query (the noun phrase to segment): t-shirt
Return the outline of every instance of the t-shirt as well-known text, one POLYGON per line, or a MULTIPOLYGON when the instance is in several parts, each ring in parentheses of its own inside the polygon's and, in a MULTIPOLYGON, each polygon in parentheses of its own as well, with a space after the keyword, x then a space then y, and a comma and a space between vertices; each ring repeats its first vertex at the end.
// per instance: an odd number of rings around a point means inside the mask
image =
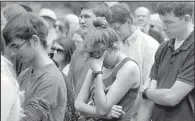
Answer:
MULTIPOLYGON (((171 40, 163 42, 158 49, 155 55, 155 62, 152 67, 150 75, 150 77, 158 82, 157 87, 157 89, 167 89, 171 88, 174 84, 176 80, 181 81, 187 84, 194 86, 195 79, 194 77, 195 67, 194 60, 195 56, 194 45, 194 30, 190 35, 183 43, 179 48, 175 50, 174 47, 175 40, 171 40)), ((174 106, 164 106, 156 104, 155 105, 153 116, 153 121, 194 121, 195 115, 194 105, 195 97, 195 90, 193 87, 193 90, 187 94, 187 96, 182 99, 180 103, 174 106)))
POLYGON ((64 80, 63 76, 57 67, 53 64, 48 64, 48 65, 35 71, 31 68, 29 68, 24 71, 20 74, 18 79, 19 81, 20 88, 25 91, 25 99, 23 105, 22 103, 22 107, 24 110, 25 117, 20 120, 25 121, 63 121, 67 102, 67 89, 64 80))

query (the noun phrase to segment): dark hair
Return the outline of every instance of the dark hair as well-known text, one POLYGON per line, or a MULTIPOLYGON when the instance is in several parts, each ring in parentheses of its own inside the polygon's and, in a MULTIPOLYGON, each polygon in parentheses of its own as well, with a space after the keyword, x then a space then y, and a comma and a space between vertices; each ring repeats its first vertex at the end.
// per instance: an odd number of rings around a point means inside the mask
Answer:
POLYGON ((157 5, 157 10, 160 15, 165 15, 165 14, 173 12, 174 13, 176 17, 180 17, 185 15, 186 14, 190 14, 188 15, 193 16, 194 10, 194 3, 192 2, 159 2, 157 5))
POLYGON ((21 6, 28 12, 33 12, 32 8, 26 5, 20 4, 20 6, 21 6))
POLYGON ((48 34, 48 30, 46 26, 42 20, 39 16, 29 12, 25 12, 27 13, 22 13, 22 14, 17 16, 13 19, 10 20, 6 25, 3 30, 3 36, 6 41, 6 45, 12 42, 15 37, 26 40, 26 41, 32 37, 32 35, 37 35, 39 38, 43 46, 46 47, 47 43, 46 42, 46 38, 48 34))
POLYGON ((132 22, 133 24, 133 19, 134 19, 132 14, 128 6, 129 5, 127 5, 124 3, 120 4, 118 4, 114 5, 110 8, 112 12, 112 19, 111 23, 118 22, 123 24, 128 20, 126 19, 130 19, 132 22))
POLYGON ((108 48, 112 48, 115 42, 118 42, 118 37, 116 33, 113 29, 108 26, 108 22, 105 19, 101 18, 96 18, 98 19, 93 22, 93 23, 95 27, 95 29, 91 32, 93 33, 89 32, 89 33, 86 37, 86 39, 89 39, 90 41, 87 40, 88 42, 89 43, 84 46, 86 47, 88 52, 90 51, 97 50, 106 50, 108 48))
POLYGON ((65 60, 66 63, 70 63, 71 59, 71 57, 73 53, 74 44, 68 36, 62 36, 60 37, 55 40, 54 40, 53 44, 56 43, 57 43, 61 46, 62 46, 64 50, 65 60))
POLYGON ((105 17, 108 22, 110 23, 110 22, 112 18, 112 14, 110 9, 108 5, 104 2, 86 2, 81 9, 81 10, 84 9, 92 9, 94 13, 96 16, 97 17, 105 17))

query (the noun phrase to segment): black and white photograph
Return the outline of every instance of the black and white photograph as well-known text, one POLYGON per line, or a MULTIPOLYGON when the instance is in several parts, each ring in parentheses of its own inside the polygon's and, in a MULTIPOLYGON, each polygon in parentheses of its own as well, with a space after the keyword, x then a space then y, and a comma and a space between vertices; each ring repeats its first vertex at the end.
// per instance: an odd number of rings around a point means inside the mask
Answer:
POLYGON ((195 62, 194 15, 194 1, 191 0, 187 1, 133 1, 129 0, 123 1, 110 0, 108 1, 50 1, 42 0, 34 1, 30 0, 24 1, 18 1, 2 0, 1 3, 1 121, 195 121, 195 62))

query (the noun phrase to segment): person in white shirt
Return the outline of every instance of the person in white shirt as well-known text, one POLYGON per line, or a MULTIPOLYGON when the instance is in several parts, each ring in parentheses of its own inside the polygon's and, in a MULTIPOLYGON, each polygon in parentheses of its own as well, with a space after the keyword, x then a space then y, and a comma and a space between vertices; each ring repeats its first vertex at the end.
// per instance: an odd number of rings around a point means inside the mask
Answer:
MULTIPOLYGON (((152 66, 154 62, 154 56, 159 44, 155 39, 148 35, 144 33, 139 29, 135 26, 133 19, 134 21, 134 19, 127 5, 125 4, 117 4, 111 7, 112 14, 112 18, 111 27, 114 28, 118 35, 121 41, 120 42, 120 47, 121 51, 125 53, 127 56, 136 61, 139 67, 141 76, 141 87, 149 78, 149 74, 152 66)), ((141 100, 140 96, 137 101, 137 105, 138 107, 141 100)))
POLYGON ((21 107, 20 94, 22 94, 19 90, 19 86, 16 79, 16 75, 14 71, 12 63, 8 60, 8 59, 10 55, 7 51, 8 48, 5 47, 5 43, 3 38, 1 36, 1 121, 19 121, 19 119, 21 115, 20 110, 21 112, 21 107), (4 55, 6 56, 3 56, 4 55))
POLYGON ((133 20, 133 16, 132 16, 130 11, 125 4, 117 4, 111 7, 112 14, 112 18, 111 27, 114 28, 118 35, 121 40, 120 43, 120 48, 122 51, 123 52, 138 63, 141 73, 141 78, 143 84, 149 77, 150 70, 154 61, 154 55, 159 45, 159 44, 155 39, 148 35, 144 33, 134 25, 133 20))

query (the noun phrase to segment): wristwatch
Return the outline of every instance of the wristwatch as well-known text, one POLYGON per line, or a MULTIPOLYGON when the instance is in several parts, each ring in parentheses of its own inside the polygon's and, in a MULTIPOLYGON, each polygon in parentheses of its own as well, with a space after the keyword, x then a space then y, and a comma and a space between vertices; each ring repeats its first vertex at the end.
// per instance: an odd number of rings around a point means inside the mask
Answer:
POLYGON ((92 74, 93 79, 97 77, 97 75, 102 74, 104 73, 101 71, 93 71, 92 74))

